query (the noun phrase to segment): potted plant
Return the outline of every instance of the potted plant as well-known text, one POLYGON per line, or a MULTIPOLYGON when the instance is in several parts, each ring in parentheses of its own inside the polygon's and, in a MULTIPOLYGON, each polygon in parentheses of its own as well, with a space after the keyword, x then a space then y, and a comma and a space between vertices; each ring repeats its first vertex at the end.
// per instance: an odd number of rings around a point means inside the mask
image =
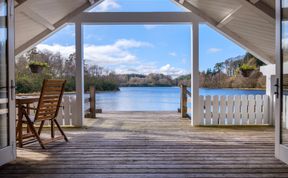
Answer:
POLYGON ((48 64, 44 62, 32 61, 29 63, 29 67, 32 73, 38 73, 42 72, 43 68, 48 67, 48 64))
POLYGON ((245 64, 241 65, 239 68, 240 72, 243 77, 249 77, 251 74, 256 68, 256 66, 252 66, 245 64))
POLYGON ((45 62, 41 62, 41 54, 40 54, 35 50, 37 49, 32 49, 30 53, 29 54, 29 62, 28 66, 29 66, 31 72, 34 73, 38 73, 42 72, 43 68, 48 67, 48 64, 45 62))

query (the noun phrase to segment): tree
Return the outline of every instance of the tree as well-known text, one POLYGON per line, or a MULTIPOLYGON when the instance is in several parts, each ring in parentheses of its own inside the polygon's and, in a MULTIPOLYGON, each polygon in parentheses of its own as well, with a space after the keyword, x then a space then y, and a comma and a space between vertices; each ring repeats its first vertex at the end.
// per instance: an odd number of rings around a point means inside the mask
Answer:
POLYGON ((218 86, 219 84, 220 86, 221 78, 221 71, 222 71, 224 67, 224 63, 216 63, 214 67, 214 69, 217 73, 219 76, 218 86))

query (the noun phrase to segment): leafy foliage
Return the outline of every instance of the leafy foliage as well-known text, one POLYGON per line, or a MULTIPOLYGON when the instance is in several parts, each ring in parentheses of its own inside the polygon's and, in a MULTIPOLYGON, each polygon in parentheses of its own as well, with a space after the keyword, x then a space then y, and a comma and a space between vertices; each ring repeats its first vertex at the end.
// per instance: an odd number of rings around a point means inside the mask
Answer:
MULTIPOLYGON (((209 88, 265 88, 265 78, 259 70, 260 66, 264 65, 264 63, 249 53, 246 54, 246 55, 228 59, 221 63, 216 63, 213 69, 207 69, 207 71, 200 72, 200 87, 209 88), (249 79, 245 78, 240 74, 239 70, 243 70, 254 70, 249 79)), ((185 75, 187 76, 182 76, 177 79, 177 85, 184 84, 190 86, 190 75, 185 75)))
MULTIPOLYGON (((38 51, 35 47, 32 50, 23 55, 16 59, 16 93, 24 93, 39 92, 41 88, 43 79, 66 79, 65 91, 72 92, 70 91, 75 91, 76 87, 75 85, 76 79, 75 73, 76 69, 75 62, 76 59, 75 54, 71 54, 67 59, 59 54, 61 53, 53 53, 49 51, 38 51), (35 59, 35 54, 37 50, 37 61, 32 61, 33 63, 40 64, 46 64, 50 67, 44 69, 41 73, 35 74, 31 73, 28 67, 31 59, 35 59)), ((89 86, 94 85, 98 91, 118 90, 118 85, 115 79, 115 74, 100 67, 95 65, 91 66, 84 65, 85 77, 85 90, 89 90, 89 86)))
POLYGON ((32 65, 37 66, 44 67, 48 67, 48 64, 45 62, 31 61, 33 62, 29 62, 29 66, 34 66, 32 65))
POLYGON ((247 64, 244 64, 240 66, 239 69, 242 70, 255 70, 256 68, 256 66, 251 66, 247 64))

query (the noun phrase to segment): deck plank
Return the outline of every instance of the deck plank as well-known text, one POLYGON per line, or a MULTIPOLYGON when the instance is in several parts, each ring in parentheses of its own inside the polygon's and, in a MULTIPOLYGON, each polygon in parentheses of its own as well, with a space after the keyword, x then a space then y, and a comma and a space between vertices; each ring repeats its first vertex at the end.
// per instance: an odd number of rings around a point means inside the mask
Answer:
POLYGON ((189 120, 181 119, 179 114, 175 112, 111 112, 107 113, 97 114, 97 119, 86 120, 86 127, 79 129, 64 129, 69 138, 69 143, 60 142, 48 145, 48 149, 42 150, 37 143, 32 144, 17 150, 17 160, 1 167, 0 168, 0 177, 10 178, 19 177, 45 178, 50 177, 65 178, 116 177, 209 177, 288 177, 288 166, 279 161, 274 158, 274 128, 268 127, 191 127, 189 120))

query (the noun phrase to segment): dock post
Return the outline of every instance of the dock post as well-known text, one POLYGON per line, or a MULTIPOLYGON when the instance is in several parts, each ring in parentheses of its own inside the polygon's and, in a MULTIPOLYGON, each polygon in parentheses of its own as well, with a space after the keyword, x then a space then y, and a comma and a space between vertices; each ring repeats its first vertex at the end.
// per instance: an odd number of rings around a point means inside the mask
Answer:
POLYGON ((96 118, 96 95, 95 86, 90 86, 90 117, 92 118, 96 118))
POLYGON ((181 112, 181 116, 182 118, 186 118, 187 116, 187 86, 183 85, 181 85, 181 103, 180 101, 181 105, 180 108, 181 112))

